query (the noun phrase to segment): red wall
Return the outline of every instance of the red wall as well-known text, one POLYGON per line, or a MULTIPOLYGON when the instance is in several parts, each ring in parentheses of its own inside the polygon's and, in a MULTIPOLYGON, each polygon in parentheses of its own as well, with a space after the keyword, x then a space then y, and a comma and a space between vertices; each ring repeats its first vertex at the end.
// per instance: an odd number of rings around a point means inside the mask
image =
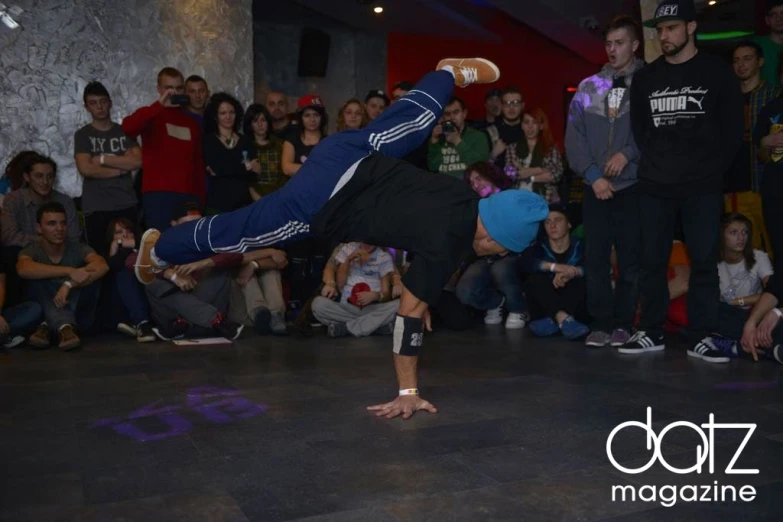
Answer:
MULTIPOLYGON (((541 106, 548 115, 555 138, 562 146, 565 119, 564 100, 565 85, 576 84, 584 78, 596 73, 600 66, 589 62, 531 29, 506 17, 498 17, 486 26, 502 38, 501 43, 438 38, 430 36, 394 33, 388 35, 388 49, 387 75, 390 86, 401 80, 415 81, 434 68, 440 59, 447 57, 470 57, 477 56, 490 59, 498 65, 501 71, 501 79, 495 86, 502 88, 510 84, 516 85, 522 93, 527 107, 541 106)), ((492 86, 474 85, 454 92, 468 104, 468 119, 482 118, 484 114, 483 102, 485 92, 492 86)))

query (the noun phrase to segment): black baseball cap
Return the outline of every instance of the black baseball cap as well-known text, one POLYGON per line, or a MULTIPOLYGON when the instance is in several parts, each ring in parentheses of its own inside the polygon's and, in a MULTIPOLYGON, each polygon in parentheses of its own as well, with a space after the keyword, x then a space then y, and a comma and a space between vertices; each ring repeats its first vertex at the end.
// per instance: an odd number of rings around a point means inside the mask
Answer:
POLYGON ((674 20, 681 20, 688 22, 695 20, 696 16, 694 4, 693 0, 662 0, 658 6, 653 18, 644 22, 644 27, 655 28, 659 23, 674 20))
POLYGON ((499 89, 498 88, 495 88, 488 90, 485 95, 485 101, 490 98, 495 97, 502 97, 503 92, 499 89))
POLYGON ((365 98, 365 103, 367 103, 370 99, 374 98, 378 98, 383 99, 385 105, 389 105, 390 101, 388 97, 383 90, 376 89, 370 91, 365 98))
POLYGON ((172 221, 176 221, 186 216, 192 215, 195 216, 202 217, 203 214, 198 203, 191 201, 186 201, 175 206, 172 212, 171 219, 172 221))
POLYGON ((768 13, 773 9, 780 6, 783 6, 783 0, 766 0, 765 5, 766 11, 764 12, 768 13))

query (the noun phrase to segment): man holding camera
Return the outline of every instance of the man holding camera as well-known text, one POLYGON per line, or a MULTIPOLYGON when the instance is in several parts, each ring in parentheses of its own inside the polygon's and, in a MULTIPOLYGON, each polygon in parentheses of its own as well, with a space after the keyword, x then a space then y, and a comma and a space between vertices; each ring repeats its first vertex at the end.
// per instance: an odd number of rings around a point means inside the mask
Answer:
POLYGON ((158 73, 157 88, 160 98, 150 106, 142 107, 124 119, 122 125, 123 130, 132 140, 141 137, 143 149, 142 162, 143 171, 142 188, 142 205, 146 226, 163 230, 169 227, 171 209, 189 202, 196 202, 202 207, 205 199, 205 170, 202 157, 202 135, 199 123, 184 111, 189 102, 188 96, 184 94, 184 79, 181 71, 167 66, 158 73))
POLYGON ((458 178, 462 178, 466 169, 472 164, 489 159, 489 145, 485 136, 481 131, 465 126, 467 112, 464 102, 456 97, 452 97, 448 104, 444 109, 441 122, 434 127, 428 149, 428 164, 429 170, 449 175, 458 178))

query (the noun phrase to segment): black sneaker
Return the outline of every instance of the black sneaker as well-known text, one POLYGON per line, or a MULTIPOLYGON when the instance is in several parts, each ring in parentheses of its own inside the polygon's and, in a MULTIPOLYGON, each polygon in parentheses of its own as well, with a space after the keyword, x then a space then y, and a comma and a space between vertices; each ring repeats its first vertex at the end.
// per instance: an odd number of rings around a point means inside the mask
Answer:
POLYGON ((328 337, 332 338, 343 337, 349 334, 347 327, 345 323, 330 323, 327 328, 327 333, 328 337))
POLYGON ((730 361, 730 358, 722 351, 717 348, 711 337, 705 337, 692 348, 687 351, 688 356, 699 358, 707 362, 716 363, 726 363, 730 361))
POLYGON ((650 337, 646 332, 639 330, 628 341, 628 342, 618 348, 618 353, 631 354, 636 354, 648 352, 660 351, 665 349, 664 339, 662 335, 650 337))
POLYGON ((156 336, 153 330, 151 323, 148 321, 143 321, 139 323, 136 329, 136 336, 137 342, 142 343, 152 342, 156 341, 156 336))
POLYGON ((212 324, 213 329, 222 336, 230 340, 234 340, 238 338, 244 328, 244 325, 231 322, 224 318, 222 314, 219 313, 217 317, 212 324))
POLYGON ((152 330, 159 339, 165 341, 170 341, 184 338, 192 325, 182 318, 177 317, 166 327, 162 326, 152 328, 152 330))

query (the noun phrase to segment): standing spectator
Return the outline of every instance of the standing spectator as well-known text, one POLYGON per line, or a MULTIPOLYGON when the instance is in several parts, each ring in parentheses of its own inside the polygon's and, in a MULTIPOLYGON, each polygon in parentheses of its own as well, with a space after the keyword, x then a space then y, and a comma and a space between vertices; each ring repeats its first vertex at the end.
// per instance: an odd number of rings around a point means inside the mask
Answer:
MULTIPOLYGON (((31 301, 11 306, 5 306, 6 286, 6 275, 7 269, 0 255, 0 349, 8 349, 17 346, 25 341, 25 336, 32 332, 40 322, 42 311, 41 307, 37 302, 31 301)), ((14 272, 16 267, 12 266, 10 271, 14 272)))
POLYGON ((240 104, 236 99, 225 93, 218 93, 212 96, 205 112, 204 123, 204 139, 203 143, 204 161, 210 180, 208 188, 206 209, 208 214, 214 214, 233 211, 250 203, 251 199, 247 186, 253 149, 251 136, 239 134, 243 112, 240 104))
POLYGON ((296 116, 296 125, 286 137, 283 145, 282 168, 284 173, 289 177, 295 175, 307 158, 314 147, 326 136, 327 120, 325 109, 320 97, 316 95, 307 95, 299 98, 296 116))
POLYGON ((509 144, 520 142, 524 138, 521 123, 522 113, 525 107, 522 95, 518 88, 514 86, 509 86, 502 92, 501 105, 502 118, 497 118, 494 124, 487 127, 486 131, 489 136, 492 146, 490 160, 496 162, 502 169, 505 165, 506 158, 505 153, 509 144))
POLYGON ((136 279, 134 273, 126 268, 126 262, 128 258, 137 248, 137 241, 133 223, 125 218, 114 218, 109 224, 106 233, 110 247, 108 253, 108 263, 110 270, 110 277, 116 289, 115 295, 121 302, 124 309, 122 315, 131 320, 129 325, 124 320, 117 325, 117 329, 121 332, 136 338, 139 343, 152 342, 156 340, 149 317, 149 307, 143 287, 136 279))
POLYGON ((281 188, 289 178, 283 174, 281 165, 283 141, 271 133, 271 116, 266 108, 260 104, 251 104, 244 115, 243 130, 244 136, 252 137, 252 144, 256 153, 250 155, 252 159, 249 164, 251 171, 249 188, 251 199, 255 201, 281 188))
POLYGON ((505 159, 506 170, 513 168, 516 172, 514 188, 530 190, 544 197, 548 203, 558 203, 560 199, 558 187, 564 171, 562 157, 553 138, 546 114, 539 107, 524 111, 522 122, 523 136, 518 142, 509 144, 505 151, 505 159))
POLYGON ((373 120, 382 113, 385 108, 389 105, 389 99, 383 90, 377 90, 377 89, 369 92, 365 98, 365 102, 364 105, 369 121, 373 120))
POLYGON ((69 240, 66 235, 67 226, 66 213, 62 205, 56 202, 43 204, 37 211, 37 226, 41 239, 20 252, 16 268, 20 276, 29 281, 27 288, 31 296, 42 307, 45 320, 28 342, 36 348, 48 348, 50 344, 50 334, 55 331, 58 335, 59 348, 65 351, 73 350, 82 344, 76 333, 77 328, 88 330, 92 325, 98 297, 99 285, 93 284, 108 272, 106 261, 85 244, 69 240))
POLYGON ((590 329, 584 324, 587 319, 584 273, 584 249, 581 240, 570 238, 571 224, 565 212, 561 207, 552 206, 544 225, 546 239, 528 248, 522 255, 521 265, 529 275, 524 285, 532 321, 529 326, 535 335, 542 337, 555 335, 560 331, 568 340, 576 340, 588 334, 590 329))
POLYGON ((202 135, 199 123, 187 115, 183 106, 172 104, 173 95, 183 96, 184 90, 183 75, 176 69, 167 66, 158 73, 157 88, 160 99, 149 106, 140 108, 122 121, 122 129, 131 138, 141 137, 144 150, 142 157, 143 172, 142 185, 142 205, 145 221, 148 227, 164 230, 170 226, 169 216, 173 207, 188 202, 205 203, 205 178, 202 151, 202 135))
POLYGON ((780 88, 774 87, 761 78, 761 68, 765 60, 760 45, 751 41, 744 41, 735 46, 733 64, 735 75, 740 79, 744 100, 744 135, 741 147, 724 181, 724 200, 726 212, 742 213, 751 220, 753 233, 752 242, 754 248, 760 249, 765 247, 770 250, 770 241, 764 221, 761 198, 759 191, 763 170, 763 163, 759 162, 752 140, 753 131, 757 123, 759 114, 764 107, 778 96, 780 88))
POLYGON ((783 165, 781 161, 783 157, 783 97, 778 97, 763 108, 759 115, 753 136, 753 140, 759 159, 764 162, 764 168, 760 191, 762 202, 763 216, 770 239, 771 249, 774 255, 775 267, 777 274, 783 272, 783 165))
POLYGON ((585 345, 594 347, 621 346, 629 341, 638 295, 639 250, 639 195, 636 183, 639 153, 633 137, 630 108, 630 88, 635 73, 643 67, 643 62, 634 56, 641 43, 641 30, 633 18, 619 15, 611 21, 605 35, 605 46, 609 61, 599 73, 582 81, 570 105, 566 137, 566 152, 571 168, 584 179, 583 222, 585 232, 587 301, 593 321, 585 345), (616 249, 619 268, 616 286, 613 293, 610 271, 612 246, 616 249))
POLYGON ((336 288, 342 293, 339 304, 324 296, 317 296, 314 300, 312 306, 313 313, 317 319, 327 326, 329 337, 340 337, 350 334, 357 337, 370 335, 377 332, 391 334, 393 322, 399 307, 399 300, 391 300, 391 277, 394 272, 393 260, 387 252, 374 246, 361 243, 348 243, 337 255, 336 288))
POLYGON ((271 123, 270 133, 278 138, 282 140, 286 139, 294 126, 294 122, 289 119, 288 112, 288 102, 287 97, 283 92, 273 91, 267 94, 266 101, 266 107, 271 116, 270 125, 271 123))
POLYGON ((369 120, 363 104, 358 98, 352 98, 344 103, 338 112, 337 131, 341 132, 345 130, 356 129, 360 129, 366 126, 369 120))
POLYGON ((203 127, 203 120, 208 100, 210 96, 210 92, 206 80, 200 76, 196 75, 191 75, 185 81, 185 92, 188 97, 188 104, 185 113, 193 118, 203 127))
POLYGON ((84 179, 81 201, 85 224, 85 239, 88 245, 102 255, 106 255, 109 245, 105 242, 107 225, 116 218, 125 218, 132 222, 136 222, 138 201, 134 188, 134 180, 131 172, 142 166, 141 150, 137 143, 126 135, 121 126, 111 120, 112 101, 106 88, 100 82, 91 82, 85 88, 83 97, 85 106, 93 121, 76 131, 74 143, 75 160, 77 168, 84 179))
POLYGON ((429 144, 428 157, 429 170, 449 175, 453 177, 462 178, 468 166, 477 162, 486 161, 489 157, 489 147, 485 136, 479 131, 465 125, 467 113, 464 102, 454 96, 444 108, 442 119, 440 123, 434 127, 429 144))
POLYGON ((484 131, 490 126, 495 124, 502 113, 502 96, 503 92, 500 89, 494 88, 487 91, 485 98, 485 117, 479 120, 475 120, 470 123, 471 127, 478 130, 484 131))
POLYGON ((762 76, 767 83, 775 87, 781 87, 778 64, 780 53, 783 52, 783 0, 765 0, 766 14, 765 21, 770 30, 768 35, 756 37, 755 41, 760 45, 763 50, 764 63, 762 71, 762 76))
POLYGON ((691 263, 688 308, 690 350, 705 360, 721 354, 706 337, 716 326, 719 297, 717 265, 720 211, 723 203, 722 188, 723 175, 734 159, 740 144, 744 127, 741 92, 729 66, 719 58, 698 50, 695 45, 696 22, 693 0, 666 0, 659 5, 654 18, 645 22, 646 26, 656 28, 664 55, 635 74, 631 96, 631 118, 635 140, 641 152, 639 175, 642 252, 639 285, 642 307, 639 329, 623 347, 625 353, 664 350, 663 326, 667 307, 666 269, 673 239, 677 212, 681 213, 685 239, 691 263))

